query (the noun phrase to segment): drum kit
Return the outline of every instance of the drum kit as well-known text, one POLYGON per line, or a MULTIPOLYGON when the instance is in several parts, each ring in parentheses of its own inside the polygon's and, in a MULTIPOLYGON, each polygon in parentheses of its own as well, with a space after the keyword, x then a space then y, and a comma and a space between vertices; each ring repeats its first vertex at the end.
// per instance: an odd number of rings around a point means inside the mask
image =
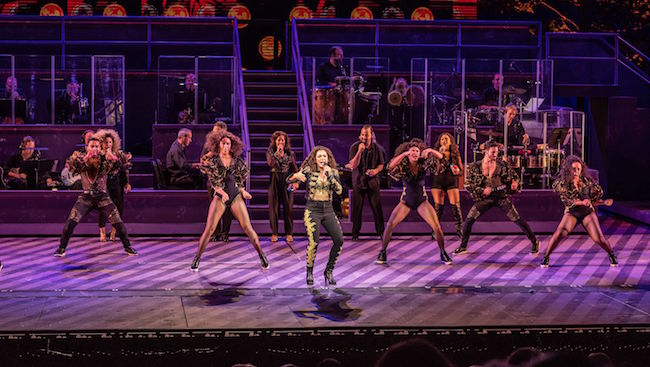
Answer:
MULTIPOLYGON (((337 76, 335 79, 335 85, 320 85, 315 87, 313 93, 313 123, 318 125, 327 124, 347 124, 350 117, 355 121, 365 123, 371 123, 378 114, 378 109, 382 94, 381 92, 369 91, 365 90, 366 86, 366 80, 361 74, 350 76, 337 76)), ((384 66, 376 65, 368 65, 367 68, 381 68, 384 66)))

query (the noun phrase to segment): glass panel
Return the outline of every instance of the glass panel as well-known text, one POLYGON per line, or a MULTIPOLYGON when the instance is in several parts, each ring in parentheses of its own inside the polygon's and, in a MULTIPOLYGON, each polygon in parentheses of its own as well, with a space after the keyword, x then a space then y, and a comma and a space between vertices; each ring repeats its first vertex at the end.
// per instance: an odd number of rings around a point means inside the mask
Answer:
POLYGON ((125 123, 124 118, 124 58, 121 56, 94 56, 94 70, 95 76, 93 100, 94 106, 94 124, 113 126, 115 130, 119 132, 124 140, 124 127, 125 123))
POLYGON ((41 124, 46 124, 51 123, 52 78, 53 58, 50 56, 28 56, 20 55, 15 57, 16 64, 16 77, 21 101, 16 103, 16 123, 41 124))
POLYGON ((233 83, 233 57, 199 57, 198 60, 198 123, 211 123, 218 119, 224 121, 231 122, 234 116, 233 105, 234 94, 233 83))
MULTIPOLYGON (((343 88, 348 90, 351 120, 355 124, 384 124, 387 119, 387 100, 390 84, 390 60, 386 58, 362 57, 356 57, 351 60, 352 77, 347 79, 342 80, 344 83, 343 88)), ((413 90, 409 94, 409 101, 415 103, 415 101, 411 101, 413 90)))
POLYGON ((15 100, 23 97, 15 76, 15 72, 13 68, 13 56, 9 55, 0 55, 0 80, 3 84, 3 91, 0 100, 0 123, 7 124, 14 123, 15 107, 15 100))
POLYGON ((60 124, 89 124, 93 122, 90 115, 90 106, 92 94, 91 87, 92 89, 92 60, 91 56, 66 56, 62 65, 57 64, 55 84, 55 123, 60 124))
POLYGON ((179 123, 184 124, 195 123, 195 113, 198 103, 197 85, 195 65, 195 57, 191 56, 161 56, 158 60, 158 102, 156 123, 173 124, 179 123))
POLYGON ((462 106, 461 110, 467 112, 467 127, 464 133, 464 141, 461 145, 467 147, 467 154, 465 158, 465 166, 483 158, 482 145, 489 139, 495 139, 503 144, 503 122, 500 118, 499 107, 504 105, 504 97, 501 90, 503 81, 500 71, 501 69, 499 60, 485 59, 469 59, 464 61, 464 66, 462 78, 464 82, 460 91, 462 106))

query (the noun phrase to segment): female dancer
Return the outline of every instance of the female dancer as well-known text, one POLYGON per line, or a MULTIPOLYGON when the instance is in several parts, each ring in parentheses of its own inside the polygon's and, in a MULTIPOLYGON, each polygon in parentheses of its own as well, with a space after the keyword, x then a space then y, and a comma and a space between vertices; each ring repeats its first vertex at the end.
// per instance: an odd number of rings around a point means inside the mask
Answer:
POLYGON ((390 176, 396 180, 402 180, 403 190, 400 201, 392 211, 383 235, 382 248, 375 263, 382 264, 387 262, 386 250, 394 228, 405 219, 411 210, 417 210, 418 213, 432 229, 440 250, 440 258, 446 264, 452 264, 452 261, 444 249, 444 238, 435 210, 428 201, 425 186, 425 177, 427 172, 434 164, 434 158, 441 159, 444 155, 431 148, 427 148, 421 139, 414 138, 410 141, 402 143, 396 150, 396 155, 389 163, 387 167, 390 176))
POLYGON ((283 208, 285 233, 286 237, 286 242, 290 245, 294 243, 292 234, 293 228, 293 191, 289 191, 286 180, 289 174, 298 171, 294 152, 292 152, 289 137, 284 131, 275 131, 270 139, 270 145, 266 153, 267 162, 271 169, 268 197, 269 209, 269 218, 272 231, 271 242, 278 242, 278 229, 279 207, 281 202, 283 208))
MULTIPOLYGON (((550 254, 562 239, 570 233, 578 223, 582 223, 593 241, 608 253, 611 267, 617 266, 617 259, 608 241, 604 236, 594 209, 594 205, 598 205, 603 194, 601 186, 593 180, 585 175, 586 165, 578 156, 569 156, 565 161, 559 174, 553 185, 553 190, 559 193, 561 199, 565 206, 565 211, 561 221, 550 240, 540 267, 548 267, 550 254)), ((612 204, 613 200, 609 199, 601 202, 608 206, 612 204)))
MULTIPOLYGON (((107 187, 109 195, 111 199, 117 208, 120 216, 122 216, 124 205, 124 194, 130 192, 131 188, 129 180, 128 172, 131 166, 131 154, 121 150, 121 141, 119 136, 115 130, 109 129, 98 130, 96 135, 101 142, 103 151, 110 151, 117 157, 117 161, 109 173, 107 179, 107 187)), ((98 220, 100 236, 100 242, 106 241, 106 234, 105 227, 108 219, 100 213, 98 220)), ((115 241, 116 229, 112 227, 109 237, 111 241, 115 241)))
POLYGON ((451 135, 447 133, 442 133, 433 148, 443 154, 443 158, 436 161, 433 171, 433 176, 431 192, 434 200, 435 207, 435 211, 439 220, 441 220, 444 208, 445 192, 448 196, 455 222, 457 235, 462 239, 462 214, 460 204, 460 195, 458 187, 458 178, 462 173, 462 163, 458 147, 451 135))
POLYGON ((198 271, 200 258, 221 217, 226 210, 230 210, 239 223, 257 252, 263 269, 268 269, 269 263, 261 249, 258 236, 252 227, 244 200, 253 198, 245 189, 245 185, 249 172, 244 162, 240 157, 243 150, 243 143, 239 138, 227 131, 210 132, 206 138, 206 145, 209 151, 201 159, 201 170, 207 177, 216 194, 210 204, 206 225, 199 242, 198 251, 191 265, 191 270, 198 271))
POLYGON ((288 178, 287 183, 301 182, 306 183, 306 193, 307 201, 304 214, 304 222, 308 237, 308 243, 306 259, 306 279, 307 285, 313 285, 313 268, 320 236, 320 226, 323 225, 331 237, 333 242, 328 261, 324 274, 326 284, 336 285, 333 275, 333 270, 342 248, 343 240, 343 233, 338 219, 332 207, 333 192, 339 195, 343 192, 335 160, 332 153, 328 148, 321 146, 316 146, 302 164, 300 170, 288 178))

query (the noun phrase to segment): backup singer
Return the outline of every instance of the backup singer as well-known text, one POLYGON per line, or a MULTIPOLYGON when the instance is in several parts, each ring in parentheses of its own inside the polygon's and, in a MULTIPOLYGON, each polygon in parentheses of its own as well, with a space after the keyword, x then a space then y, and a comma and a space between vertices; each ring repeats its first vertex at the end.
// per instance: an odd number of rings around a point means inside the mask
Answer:
POLYGON ((403 190, 399 202, 392 212, 383 235, 382 248, 375 263, 382 264, 387 263, 387 247, 395 227, 404 220, 411 210, 416 210, 421 217, 432 229, 439 248, 441 261, 446 264, 452 264, 452 260, 445 251, 443 234, 435 210, 428 201, 425 185, 426 172, 432 168, 436 159, 440 159, 444 156, 434 149, 428 148, 421 139, 414 138, 410 141, 402 143, 396 150, 396 155, 389 163, 387 167, 390 176, 395 180, 402 180, 403 190))
POLYGON ((462 239, 462 214, 460 204, 460 195, 458 187, 458 178, 462 173, 463 168, 458 147, 451 135, 447 133, 443 133, 439 137, 433 149, 438 151, 443 155, 442 159, 438 160, 434 166, 432 178, 431 192, 434 200, 434 207, 439 221, 441 220, 445 204, 445 193, 448 197, 452 209, 452 213, 455 221, 457 235, 462 239))
POLYGON ((200 258, 208 242, 211 235, 214 231, 220 218, 226 210, 230 210, 239 223, 257 252, 263 269, 269 268, 269 262, 262 251, 257 234, 252 227, 247 209, 244 200, 253 198, 245 189, 245 184, 249 173, 245 163, 240 157, 243 150, 243 144, 239 138, 229 132, 224 131, 210 132, 206 138, 206 144, 209 152, 201 158, 201 170, 208 178, 209 183, 213 188, 216 194, 212 200, 209 209, 205 228, 200 238, 197 254, 191 265, 191 270, 198 271, 200 258))
POLYGON ((288 178, 288 183, 301 182, 306 183, 306 193, 307 201, 304 214, 304 222, 308 238, 306 261, 306 285, 313 285, 313 268, 320 237, 320 226, 323 226, 331 237, 333 242, 327 265, 324 272, 325 284, 336 285, 333 275, 333 271, 337 260, 342 248, 343 240, 343 233, 338 219, 332 207, 332 198, 334 193, 339 195, 343 192, 336 163, 332 153, 328 148, 321 146, 316 146, 304 161, 299 171, 288 178))
MULTIPOLYGON (((221 240, 224 242, 228 242, 230 229, 233 217, 231 211, 226 210, 223 215, 209 241, 217 241, 221 240)), ((226 131, 228 130, 226 122, 221 121, 216 121, 213 126, 212 132, 226 131)), ((214 190, 211 185, 208 185, 208 194, 211 202, 215 194, 214 190)), ((207 144, 204 144, 202 151, 201 156, 203 156, 208 153, 207 144)))
POLYGON ((353 205, 352 216, 352 239, 357 241, 361 229, 362 221, 362 213, 364 198, 368 196, 369 203, 372 211, 377 235, 381 237, 384 231, 384 221, 381 201, 380 196, 380 179, 378 175, 383 171, 384 165, 384 157, 379 147, 373 140, 373 130, 371 125, 364 125, 361 130, 359 140, 350 147, 349 154, 350 163, 346 165, 352 169, 352 182, 353 194, 352 201, 353 205))
POLYGON ((107 192, 107 176, 118 159, 111 151, 100 152, 100 140, 96 137, 91 137, 87 143, 85 153, 75 151, 67 163, 73 173, 81 174, 83 192, 78 198, 71 211, 63 230, 59 246, 54 255, 62 258, 66 253, 66 248, 75 227, 86 214, 95 209, 110 221, 122 243, 127 255, 137 255, 136 250, 131 247, 125 226, 116 207, 107 192))
MULTIPOLYGON (((598 204, 604 192, 599 184, 584 174, 586 167, 585 163, 577 156, 568 156, 564 163, 558 177, 553 184, 553 190, 558 193, 565 207, 564 216, 550 240, 540 267, 549 267, 549 256, 555 248, 575 227, 579 222, 583 225, 594 242, 609 254, 610 266, 617 266, 618 262, 609 242, 604 236, 594 209, 594 205, 598 204)), ((614 202, 610 199, 603 201, 604 205, 610 205, 614 202)))
MULTIPOLYGON (((118 210, 120 216, 122 216, 124 207, 124 194, 130 192, 131 188, 128 172, 131 166, 131 154, 121 150, 121 141, 119 136, 115 130, 109 129, 103 129, 98 131, 96 135, 100 139, 103 152, 110 151, 117 157, 117 160, 108 174, 107 183, 108 194, 118 210)), ((101 243, 106 241, 106 232, 105 228, 107 220, 106 216, 100 215, 98 219, 100 238, 101 243)), ((112 226, 109 240, 114 242, 116 233, 116 228, 112 226)))
POLYGON ((294 243, 293 236, 293 192, 298 184, 287 184, 287 179, 289 175, 298 171, 294 152, 291 149, 291 145, 288 135, 283 131, 275 131, 270 139, 270 144, 266 154, 267 163, 271 169, 268 195, 269 211, 269 217, 272 233, 271 238, 271 242, 278 242, 278 223, 280 204, 282 204, 283 209, 285 236, 286 234, 286 242, 290 245, 294 243))
POLYGON ((504 161, 498 158, 499 146, 497 142, 491 140, 486 143, 486 154, 482 160, 472 163, 468 168, 467 180, 465 186, 475 203, 470 210, 466 218, 463 229, 461 245, 453 252, 459 254, 467 252, 467 245, 474 222, 488 210, 493 207, 499 207, 511 221, 517 224, 524 232, 532 244, 531 253, 536 254, 539 250, 539 243, 527 222, 519 215, 510 198, 510 194, 520 191, 518 177, 515 171, 504 161))

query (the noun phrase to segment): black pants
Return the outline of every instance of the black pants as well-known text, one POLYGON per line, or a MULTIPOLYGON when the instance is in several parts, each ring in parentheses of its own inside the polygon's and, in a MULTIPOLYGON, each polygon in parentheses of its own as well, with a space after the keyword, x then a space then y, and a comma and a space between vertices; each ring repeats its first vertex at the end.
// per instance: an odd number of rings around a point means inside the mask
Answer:
MULTIPOLYGON (((228 237, 233 217, 232 213, 229 207, 227 207, 222 216, 212 236, 223 237, 228 237)), ((215 193, 211 185, 208 185, 208 191, 209 197, 211 202, 214 197, 215 193)))
POLYGON ((116 230, 117 234, 121 240, 124 248, 130 247, 130 243, 126 229, 116 207, 107 194, 93 195, 85 193, 79 196, 71 211, 67 221, 64 227, 60 242, 60 247, 66 248, 70 238, 73 233, 74 229, 84 216, 94 209, 107 218, 116 230))
POLYGON ((314 201, 308 200, 306 206, 304 216, 304 222, 308 238, 307 254, 306 258, 307 268, 313 268, 320 236, 320 226, 322 225, 332 238, 333 244, 331 248, 327 265, 327 269, 333 269, 340 254, 343 242, 343 233, 339 221, 335 214, 330 201, 314 201))
POLYGON ((380 235, 384 233, 384 222, 382 206, 380 196, 380 183, 378 179, 373 179, 368 181, 367 187, 361 188, 357 186, 353 186, 353 193, 352 202, 353 206, 352 211, 352 223, 353 221, 352 232, 352 236, 359 236, 362 224, 362 218, 363 204, 365 196, 368 196, 369 203, 372 211, 375 224, 376 233, 380 235))
MULTIPOLYGON (((120 216, 122 216, 124 207, 124 188, 120 186, 119 176, 114 178, 109 178, 107 181, 107 187, 109 196, 111 200, 117 209, 120 216)), ((105 227, 108 220, 103 211, 99 211, 98 222, 99 227, 101 228, 105 227)))
POLYGON ((486 199, 474 203, 468 214, 463 227, 461 246, 466 248, 474 222, 488 210, 493 207, 499 207, 507 216, 510 220, 518 225, 532 243, 536 243, 536 238, 527 222, 523 219, 520 216, 509 197, 502 198, 486 199))
POLYGON ((271 172, 268 196, 269 210, 269 217, 272 233, 277 236, 278 232, 279 208, 282 203, 284 221, 285 235, 293 235, 293 192, 288 192, 286 180, 288 173, 271 172))

